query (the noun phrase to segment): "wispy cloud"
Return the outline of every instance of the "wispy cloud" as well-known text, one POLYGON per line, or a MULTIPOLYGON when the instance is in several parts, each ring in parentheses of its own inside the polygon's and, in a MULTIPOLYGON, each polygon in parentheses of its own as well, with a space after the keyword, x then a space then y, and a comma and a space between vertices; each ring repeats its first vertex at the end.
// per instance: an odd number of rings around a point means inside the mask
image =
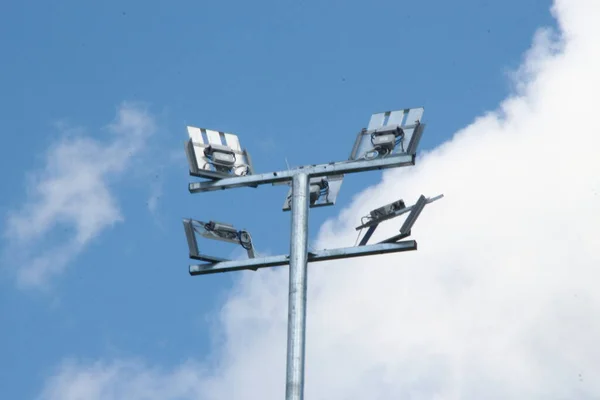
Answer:
POLYGON ((115 400, 119 399, 138 400, 189 399, 197 398, 201 395, 199 383, 200 378, 198 374, 203 370, 192 362, 187 363, 172 371, 166 371, 151 368, 138 361, 118 362, 107 364, 100 362, 91 365, 81 365, 73 361, 66 361, 61 367, 62 375, 45 388, 40 398, 51 400, 115 400))
POLYGON ((118 109, 116 119, 106 127, 108 135, 105 140, 99 140, 79 132, 72 137, 64 137, 48 149, 43 167, 29 173, 27 181, 27 193, 21 207, 8 213, 4 235, 7 242, 7 252, 13 253, 18 248, 25 259, 9 261, 15 265, 19 283, 26 286, 44 286, 52 276, 63 271, 68 264, 90 241, 104 230, 124 219, 111 189, 111 183, 124 172, 130 160, 144 148, 145 140, 156 131, 156 127, 152 117, 139 105, 124 103, 118 109), (52 243, 47 246, 39 243, 52 243))
MULTIPOLYGON (((600 4, 597 0, 558 0, 554 8, 561 30, 560 34, 539 33, 517 77, 517 92, 502 103, 498 109, 479 118, 448 141, 419 159, 417 167, 385 173, 381 183, 365 191, 337 218, 323 225, 317 241, 321 248, 352 244, 355 238, 354 225, 370 209, 398 198, 413 201, 421 193, 432 195, 443 192, 447 197, 426 209, 412 233, 419 242, 419 252, 311 266, 310 275, 307 344, 307 399, 591 399, 600 397, 600 382, 595 378, 600 367, 600 352, 595 345, 600 334, 599 250, 600 202, 597 193, 600 182, 600 137, 592 123, 600 103, 600 59, 598 55, 600 4)), ((208 371, 196 367, 159 373, 144 366, 121 380, 119 363, 59 368, 46 387, 58 389, 42 394, 41 400, 90 398, 101 389, 107 399, 142 398, 144 391, 132 383, 151 374, 160 383, 161 399, 280 399, 284 391, 286 315, 286 271, 282 269, 245 275, 222 309, 221 327, 224 346, 218 350, 219 362, 208 371), (183 392, 173 386, 176 381, 183 389, 195 384, 198 391, 183 392), (80 397, 66 396, 77 388, 80 397)), ((393 223, 381 225, 379 235, 393 235, 398 227, 393 223)))
POLYGON ((151 192, 149 197, 147 201, 147 207, 151 214, 156 215, 158 208, 160 198, 163 193, 162 186, 162 182, 156 182, 151 185, 151 192))

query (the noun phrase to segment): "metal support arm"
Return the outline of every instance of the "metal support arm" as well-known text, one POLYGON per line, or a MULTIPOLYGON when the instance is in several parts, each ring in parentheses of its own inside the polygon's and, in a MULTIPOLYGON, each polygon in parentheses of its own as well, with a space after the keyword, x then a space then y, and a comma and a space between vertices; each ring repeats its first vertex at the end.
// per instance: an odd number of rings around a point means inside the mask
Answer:
MULTIPOLYGON (((340 259, 392 253, 417 250, 417 242, 413 240, 409 240, 396 243, 383 243, 363 246, 321 250, 309 253, 308 262, 317 262, 340 259)), ((267 257, 242 260, 227 261, 210 264, 190 265, 189 272, 192 276, 243 270, 256 270, 262 268, 281 266, 289 264, 289 258, 286 254, 267 257)))
POLYGON ((294 176, 301 173, 314 177, 344 174, 414 165, 415 161, 415 155, 405 154, 380 159, 370 160, 348 161, 310 166, 302 167, 283 171, 219 179, 215 181, 194 182, 189 184, 189 192, 194 193, 213 191, 247 186, 254 187, 265 184, 270 184, 291 181, 294 176))

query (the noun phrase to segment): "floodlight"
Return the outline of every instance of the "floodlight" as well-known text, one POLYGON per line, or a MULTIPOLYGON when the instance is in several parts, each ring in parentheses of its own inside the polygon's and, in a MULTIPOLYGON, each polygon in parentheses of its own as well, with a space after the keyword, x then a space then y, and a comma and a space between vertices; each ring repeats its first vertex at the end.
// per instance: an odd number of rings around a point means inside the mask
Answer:
POLYGON ((424 108, 414 108, 373 114, 367 128, 362 130, 358 135, 349 160, 359 160, 364 159, 368 160, 404 154, 415 155, 416 151, 425 126, 420 122, 424 111, 424 108))
POLYGON ((186 154, 190 168, 190 175, 212 179, 217 179, 235 176, 242 176, 252 174, 253 170, 249 154, 246 150, 242 150, 238 137, 234 134, 221 132, 207 129, 189 126, 187 127, 189 139, 185 147, 186 154))
POLYGON ((217 170, 224 172, 230 172, 232 167, 235 165, 236 158, 235 153, 231 149, 226 146, 218 145, 212 145, 207 146, 204 151, 204 155, 213 162, 217 170))
POLYGON ((323 177, 318 183, 310 184, 309 197, 310 205, 314 205, 321 195, 321 191, 325 191, 325 193, 328 189, 328 185, 327 181, 323 177))
MULTIPOLYGON (((344 175, 332 175, 334 176, 317 177, 311 178, 309 182, 309 204, 311 208, 334 205, 342 185, 344 175)), ((292 191, 290 186, 290 188, 283 206, 283 211, 289 211, 291 208, 292 191)))
POLYGON ((391 243, 396 242, 401 239, 410 236, 412 227, 425 206, 443 197, 443 194, 432 198, 426 198, 422 194, 414 205, 407 207, 402 199, 373 210, 366 216, 361 219, 361 225, 356 228, 356 230, 361 230, 365 228, 369 228, 365 234, 359 245, 364 247, 380 223, 387 220, 397 217, 406 213, 409 213, 400 230, 400 234, 386 240, 380 243, 391 243))
POLYGON ((211 239, 234 242, 238 241, 238 231, 232 225, 213 221, 210 221, 204 225, 204 231, 200 234, 204 237, 211 239))
MULTIPOLYGON (((369 131, 365 134, 370 134, 373 150, 379 154, 386 155, 391 153, 396 145, 403 146, 404 133, 402 129, 399 125, 395 125, 391 126, 386 126, 369 131)), ((403 147, 399 150, 403 151, 403 147)))
POLYGON ((249 258, 254 258, 255 254, 251 236, 246 230, 238 230, 229 224, 213 221, 205 222, 189 219, 184 219, 183 222, 186 236, 188 243, 190 258, 204 260, 208 261, 223 260, 215 257, 200 254, 196 238, 196 234, 208 239, 218 240, 241 245, 247 252, 249 258))
POLYGON ((396 211, 406 208, 404 201, 401 199, 382 207, 380 207, 370 212, 370 216, 371 220, 379 220, 384 218, 390 215, 396 211))
POLYGON ((395 146, 395 136, 392 134, 379 134, 373 133, 371 137, 371 141, 373 145, 375 151, 382 154, 386 154, 393 150, 395 146))
MULTIPOLYGON (((355 228, 358 230, 376 225, 386 220, 391 219, 412 211, 419 204, 419 200, 415 205, 407 207, 402 199, 378 208, 371 211, 368 216, 363 217, 361 220, 361 225, 355 228)), ((425 198, 425 204, 428 204, 443 198, 443 194, 430 198, 425 198)), ((418 213, 415 218, 418 217, 418 213)))

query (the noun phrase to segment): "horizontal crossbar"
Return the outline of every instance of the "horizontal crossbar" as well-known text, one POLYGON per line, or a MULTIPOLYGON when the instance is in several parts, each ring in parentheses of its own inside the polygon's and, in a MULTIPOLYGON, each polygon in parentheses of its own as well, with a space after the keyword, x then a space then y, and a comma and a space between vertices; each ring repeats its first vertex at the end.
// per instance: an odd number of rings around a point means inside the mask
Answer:
MULTIPOLYGON (((371 245, 363 246, 321 250, 308 253, 308 262, 316 262, 357 257, 417 250, 417 242, 412 240, 395 243, 382 243, 371 245)), ((243 270, 255 270, 262 268, 280 266, 289 264, 289 256, 285 255, 274 256, 242 260, 226 261, 210 264, 190 265, 189 269, 190 275, 201 275, 243 270)))
POLYGON ((250 187, 255 187, 259 185, 277 183, 291 181, 293 176, 299 173, 304 173, 311 177, 315 177, 341 174, 345 174, 399 167, 414 165, 416 156, 404 154, 379 159, 351 161, 346 161, 334 163, 300 167, 283 171, 226 178, 211 181, 195 182, 189 184, 189 192, 194 193, 221 190, 232 188, 249 186, 250 187))

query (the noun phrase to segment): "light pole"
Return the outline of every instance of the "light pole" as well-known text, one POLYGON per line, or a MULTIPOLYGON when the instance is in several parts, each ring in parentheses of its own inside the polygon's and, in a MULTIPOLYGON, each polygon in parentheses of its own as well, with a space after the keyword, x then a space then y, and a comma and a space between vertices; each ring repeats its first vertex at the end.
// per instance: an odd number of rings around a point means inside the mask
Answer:
POLYGON ((307 173, 298 173, 292 178, 291 231, 289 273, 288 327, 287 346, 286 393, 286 399, 303 399, 306 312, 307 290, 307 255, 309 198, 309 179, 307 173))
POLYGON ((185 149, 190 167, 190 175, 206 179, 201 182, 189 183, 189 192, 195 193, 268 184, 291 183, 291 191, 284 205, 284 210, 291 209, 291 233, 289 254, 259 258, 255 256, 253 244, 248 232, 234 229, 231 225, 212 222, 207 223, 188 219, 183 220, 191 258, 207 262, 199 265, 190 265, 189 271, 192 276, 239 270, 252 270, 289 264, 289 289, 286 386, 286 400, 302 400, 304 396, 304 372, 307 283, 307 263, 338 259, 416 250, 418 246, 414 240, 399 241, 410 235, 410 229, 426 204, 436 200, 442 196, 430 199, 421 196, 415 205, 408 207, 400 200, 372 211, 365 222, 358 229, 369 228, 358 246, 307 252, 309 208, 334 204, 344 175, 352 173, 414 165, 417 147, 425 126, 421 121, 424 108, 415 108, 373 114, 368 126, 358 134, 349 159, 345 161, 294 168, 283 171, 258 174, 254 173, 249 153, 241 148, 236 135, 194 127, 187 127, 190 138, 186 144, 185 149), (208 238, 238 243, 247 250, 249 259, 233 261, 200 253, 195 234, 208 238), (379 223, 406 213, 408 215, 398 235, 373 245, 366 245, 379 223))

